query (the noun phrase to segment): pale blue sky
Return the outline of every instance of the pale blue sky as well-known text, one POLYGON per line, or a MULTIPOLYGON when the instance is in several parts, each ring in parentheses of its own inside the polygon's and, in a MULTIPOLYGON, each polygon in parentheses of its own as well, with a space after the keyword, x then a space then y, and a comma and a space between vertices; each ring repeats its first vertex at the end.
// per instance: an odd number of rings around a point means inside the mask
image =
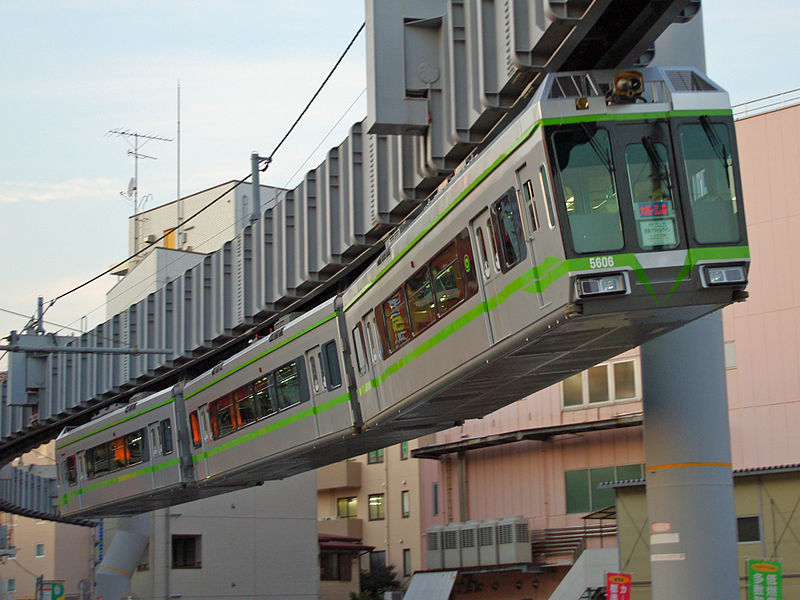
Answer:
MULTIPOLYGON (((127 218, 133 210, 120 196, 134 172, 125 139, 105 135, 109 129, 120 128, 167 137, 176 137, 176 82, 181 81, 181 193, 187 194, 248 174, 250 151, 269 154, 364 19, 363 0, 327 1, 161 1, 157 2, 0 0, 0 233, 4 242, 0 271, 0 308, 32 314, 38 294, 50 298, 126 257, 127 218)), ((800 87, 797 65, 800 4, 795 0, 775 0, 765 5, 749 0, 704 0, 707 65, 710 76, 730 91, 733 104, 800 87)), ((278 186, 295 185, 297 169, 366 87, 363 34, 335 77, 261 181, 278 186)), ((176 198, 176 143, 150 142, 141 151, 159 158, 140 161, 139 193, 154 195, 147 208, 176 198)), ((101 282, 54 305, 47 318, 69 325, 89 312, 91 324, 104 320, 103 296, 116 279, 107 275, 101 282)), ((363 118, 366 104, 362 95, 303 170, 316 166, 329 147, 339 144, 350 124, 363 118)), ((0 336, 23 326, 26 320, 0 312, 0 336)))

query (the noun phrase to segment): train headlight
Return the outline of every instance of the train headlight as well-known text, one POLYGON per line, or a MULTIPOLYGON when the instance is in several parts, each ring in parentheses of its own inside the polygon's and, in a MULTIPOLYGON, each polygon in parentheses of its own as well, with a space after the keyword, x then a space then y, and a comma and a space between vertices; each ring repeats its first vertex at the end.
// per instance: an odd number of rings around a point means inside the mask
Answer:
POLYGON ((642 74, 636 71, 626 71, 615 74, 613 82, 613 89, 608 95, 607 104, 616 104, 633 103, 641 96, 644 90, 644 82, 642 74))
POLYGON ((708 286, 738 284, 747 282, 744 267, 740 265, 725 265, 723 266, 709 266, 705 267, 705 279, 708 286))
POLYGON ((576 281, 578 295, 582 297, 612 294, 621 294, 627 292, 625 280, 622 274, 607 274, 600 276, 592 276, 578 277, 576 281))

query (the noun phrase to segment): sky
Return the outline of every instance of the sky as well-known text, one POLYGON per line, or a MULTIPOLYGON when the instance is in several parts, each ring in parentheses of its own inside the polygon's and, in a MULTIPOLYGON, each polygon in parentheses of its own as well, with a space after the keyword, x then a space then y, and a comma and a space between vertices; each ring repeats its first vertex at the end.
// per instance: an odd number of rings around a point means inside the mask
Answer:
MULTIPOLYGON (((172 0, 133 2, 88 0, 0 1, 0 234, 3 244, 0 262, 0 338, 23 327, 28 319, 10 313, 33 314, 38 295, 48 300, 101 272, 127 256, 127 222, 134 206, 124 194, 135 169, 128 138, 107 133, 114 129, 174 139, 170 142, 153 140, 140 147, 140 152, 154 158, 139 160, 139 195, 145 209, 175 200, 177 192, 177 97, 180 84, 180 191, 183 196, 249 174, 251 152, 270 154, 364 20, 364 0, 281 2, 270 0, 172 0)), ((800 87, 797 0, 772 0, 767 11, 751 0, 703 0, 707 73, 729 91, 733 105, 800 87)), ((294 188, 304 172, 319 165, 328 149, 341 143, 350 125, 366 115, 364 33, 261 179, 261 183, 294 188)), ((46 316, 49 332, 94 325, 105 320, 104 297, 117 278, 108 274, 92 285, 55 303, 46 316)))

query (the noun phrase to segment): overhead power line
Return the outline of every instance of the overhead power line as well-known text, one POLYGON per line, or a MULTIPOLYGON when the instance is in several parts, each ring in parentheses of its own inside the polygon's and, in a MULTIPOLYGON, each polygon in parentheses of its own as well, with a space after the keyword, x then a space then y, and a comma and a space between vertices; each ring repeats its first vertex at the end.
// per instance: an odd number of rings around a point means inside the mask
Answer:
MULTIPOLYGON (((299 115, 278 143, 266 161, 265 169, 274 156, 301 120, 320 93, 353 45, 366 25, 362 23, 330 71, 299 115)), ((146 251, 150 247, 139 250, 130 256, 95 276, 55 297, 48 302, 42 314, 48 310, 59 300, 83 288, 115 270, 122 265, 146 251)), ((230 192, 234 190, 240 185, 244 183, 252 176, 250 172, 244 177, 236 181, 235 184, 183 221, 182 225, 186 224, 213 205, 230 192)), ((154 245, 163 240, 171 232, 167 232, 153 242, 154 245)))

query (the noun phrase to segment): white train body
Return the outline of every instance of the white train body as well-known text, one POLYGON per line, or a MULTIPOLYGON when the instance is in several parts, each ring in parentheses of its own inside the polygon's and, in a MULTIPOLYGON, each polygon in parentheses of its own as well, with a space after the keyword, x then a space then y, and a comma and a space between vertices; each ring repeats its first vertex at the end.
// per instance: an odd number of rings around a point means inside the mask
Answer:
POLYGON ((129 514, 203 497, 304 471, 441 429, 468 418, 479 417, 745 296, 749 259, 731 113, 726 94, 694 71, 654 69, 643 70, 644 91, 639 102, 613 101, 611 72, 549 75, 526 110, 447 183, 413 222, 387 240, 385 252, 341 295, 327 301, 184 386, 182 395, 166 390, 65 433, 57 440, 62 514, 82 515, 129 514), (96 468, 96 453, 109 455, 108 467, 96 468), (132 440, 129 450, 120 450, 120 439, 132 440))

